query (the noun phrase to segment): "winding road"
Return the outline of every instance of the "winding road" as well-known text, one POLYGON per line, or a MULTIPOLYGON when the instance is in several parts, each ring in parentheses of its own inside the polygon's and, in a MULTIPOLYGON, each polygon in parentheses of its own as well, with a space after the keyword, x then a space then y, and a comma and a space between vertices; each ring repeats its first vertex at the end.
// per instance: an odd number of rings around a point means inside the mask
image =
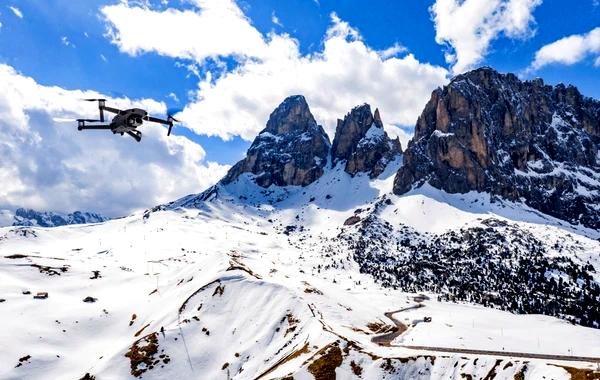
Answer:
POLYGON ((390 347, 392 342, 395 338, 399 336, 407 330, 407 326, 400 321, 394 318, 394 314, 406 311, 423 307, 425 305, 419 304, 404 308, 394 311, 384 313, 385 316, 393 322, 395 326, 389 332, 376 336, 371 339, 373 343, 383 346, 390 347))
POLYGON ((448 353, 453 353, 479 355, 487 355, 499 357, 509 357, 564 361, 572 361, 592 363, 600 363, 600 357, 573 356, 567 355, 545 354, 536 353, 516 352, 487 350, 460 348, 426 346, 408 345, 391 345, 392 341, 407 330, 407 325, 394 318, 394 314, 426 306, 419 303, 417 305, 389 312, 383 314, 395 324, 394 328, 389 332, 373 337, 371 341, 379 345, 389 347, 399 347, 423 351, 430 351, 448 353))

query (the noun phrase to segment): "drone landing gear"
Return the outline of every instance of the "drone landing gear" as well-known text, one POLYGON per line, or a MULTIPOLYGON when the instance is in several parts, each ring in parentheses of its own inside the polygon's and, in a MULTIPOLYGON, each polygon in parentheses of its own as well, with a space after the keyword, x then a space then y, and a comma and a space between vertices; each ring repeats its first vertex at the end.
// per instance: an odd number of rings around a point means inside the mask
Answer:
POLYGON ((142 133, 141 132, 136 130, 137 131, 127 131, 126 133, 133 138, 138 142, 140 142, 142 137, 142 133))

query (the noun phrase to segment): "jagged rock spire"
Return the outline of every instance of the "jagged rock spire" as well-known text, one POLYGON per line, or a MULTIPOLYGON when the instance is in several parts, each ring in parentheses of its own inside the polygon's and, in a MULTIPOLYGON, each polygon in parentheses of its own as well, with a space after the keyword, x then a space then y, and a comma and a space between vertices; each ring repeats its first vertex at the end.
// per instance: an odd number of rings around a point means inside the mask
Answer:
POLYGON ((321 126, 317 124, 304 97, 300 95, 295 95, 287 98, 272 112, 265 128, 256 138, 249 149, 245 158, 232 167, 221 183, 228 184, 244 173, 251 173, 255 175, 254 179, 259 186, 266 187, 272 185, 283 186, 294 185, 305 186, 313 182, 323 174, 323 169, 326 164, 330 145, 329 138, 321 126))
POLYGON ((345 171, 354 176, 360 172, 367 172, 372 177, 378 176, 395 156, 401 153, 401 146, 399 140, 391 140, 383 128, 383 124, 377 108, 373 115, 369 104, 363 104, 352 109, 343 120, 338 120, 336 132, 331 151, 332 162, 334 166, 341 161, 345 161, 345 171))

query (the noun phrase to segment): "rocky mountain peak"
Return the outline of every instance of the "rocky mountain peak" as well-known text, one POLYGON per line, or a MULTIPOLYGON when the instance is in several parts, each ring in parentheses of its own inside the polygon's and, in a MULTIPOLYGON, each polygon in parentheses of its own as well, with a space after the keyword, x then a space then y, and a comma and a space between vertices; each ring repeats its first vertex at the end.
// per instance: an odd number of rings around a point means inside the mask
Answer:
POLYGON ((254 180, 259 186, 267 187, 273 184, 279 186, 297 185, 305 186, 313 182, 323 174, 323 169, 326 164, 330 145, 329 138, 321 126, 317 124, 304 97, 300 95, 287 97, 271 114, 266 126, 255 139, 248 151, 245 158, 232 167, 222 182, 226 184, 235 181, 242 173, 249 173, 254 174, 254 180))
POLYGON ((519 200, 547 214, 595 228, 600 228, 600 212, 596 205, 600 195, 600 157, 598 153, 600 145, 600 102, 583 96, 575 87, 562 85, 548 86, 540 79, 521 81, 513 74, 501 74, 490 68, 485 67, 455 77, 446 87, 435 90, 416 124, 415 135, 405 152, 404 165, 396 175, 393 192, 401 194, 425 182, 451 193, 464 193, 472 190, 489 192, 511 200, 519 200))
POLYGON ((331 151, 332 162, 334 166, 341 161, 345 161, 345 171, 354 176, 359 172, 367 172, 372 177, 378 176, 395 156, 401 153, 401 146, 399 140, 391 140, 384 129, 378 108, 373 115, 369 104, 363 104, 352 109, 343 120, 338 120, 334 139, 331 151))
POLYGON ((265 128, 262 132, 268 132, 277 135, 282 135, 299 131, 306 131, 318 126, 313 116, 303 95, 294 95, 286 98, 270 115, 265 128))

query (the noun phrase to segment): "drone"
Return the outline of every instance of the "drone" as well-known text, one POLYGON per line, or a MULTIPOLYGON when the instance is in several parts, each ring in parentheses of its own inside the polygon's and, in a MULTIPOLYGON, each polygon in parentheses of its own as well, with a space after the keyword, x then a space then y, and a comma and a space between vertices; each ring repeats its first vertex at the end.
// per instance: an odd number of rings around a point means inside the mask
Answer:
POLYGON ((98 102, 99 112, 100 119, 77 119, 79 131, 86 130, 110 130, 114 134, 118 133, 122 135, 127 134, 140 143, 143 134, 136 129, 146 121, 168 125, 168 131, 167 136, 170 136, 173 125, 173 122, 180 122, 169 114, 166 120, 150 116, 147 111, 139 108, 133 108, 125 110, 121 110, 111 107, 105 105, 106 99, 84 99, 82 100, 93 102, 98 102), (105 123, 104 111, 116 114, 109 124, 85 124, 88 123, 105 123))

